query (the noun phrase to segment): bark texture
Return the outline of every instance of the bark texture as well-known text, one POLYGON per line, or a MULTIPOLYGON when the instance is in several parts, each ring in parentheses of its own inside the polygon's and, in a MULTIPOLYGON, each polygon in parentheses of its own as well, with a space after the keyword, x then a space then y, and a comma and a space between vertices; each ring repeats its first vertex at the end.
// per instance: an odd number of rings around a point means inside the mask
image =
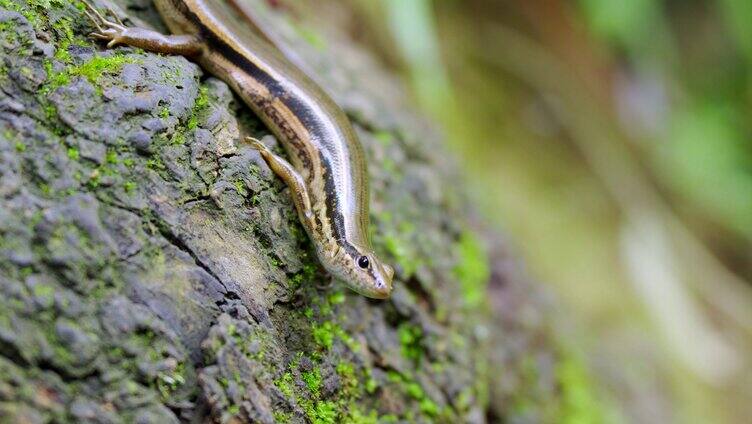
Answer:
MULTIPOLYGON (((404 106, 402 88, 367 55, 341 39, 311 42, 311 31, 302 32, 283 14, 268 15, 354 121, 370 161, 373 233, 378 250, 396 264, 396 288, 391 301, 370 301, 331 281, 315 260, 283 183, 273 176, 255 151, 240 142, 243 135, 266 136, 264 126, 233 96, 228 87, 182 57, 160 56, 125 47, 106 50, 85 37, 92 29, 77 2, 65 0, 0 0, 0 416, 4 422, 261 422, 320 423, 541 421, 584 418, 594 409, 592 391, 581 365, 562 347, 539 292, 517 272, 518 265, 505 254, 502 242, 480 232, 438 133, 404 106)), ((148 0, 120 1, 114 7, 128 23, 162 28, 148 0)))

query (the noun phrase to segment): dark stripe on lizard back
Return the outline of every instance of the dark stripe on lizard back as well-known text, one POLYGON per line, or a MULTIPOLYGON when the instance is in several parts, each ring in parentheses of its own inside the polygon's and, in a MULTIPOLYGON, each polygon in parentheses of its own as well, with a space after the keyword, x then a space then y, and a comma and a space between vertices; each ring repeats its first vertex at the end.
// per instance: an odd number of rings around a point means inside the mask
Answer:
MULTIPOLYGON (((290 94, 279 81, 260 68, 257 64, 224 40, 216 35, 195 13, 187 9, 182 2, 175 2, 184 6, 180 10, 195 24, 202 38, 208 42, 212 49, 224 57, 268 90, 272 98, 266 98, 251 91, 246 91, 247 97, 253 102, 255 107, 277 126, 287 142, 295 148, 303 166, 309 170, 313 170, 313 163, 306 148, 305 143, 272 104, 273 98, 281 101, 290 112, 297 117, 306 128, 311 136, 322 138, 325 134, 314 134, 320 127, 319 121, 321 118, 312 113, 309 107, 296 96, 290 94)), ((319 148, 318 154, 322 168, 319 173, 324 182, 324 201, 326 208, 326 214, 332 234, 323 236, 327 237, 332 236, 352 256, 358 256, 358 250, 347 241, 347 231, 345 227, 345 220, 337 203, 338 195, 333 173, 328 165, 329 161, 319 148)), ((320 224, 318 228, 323 228, 320 224)))

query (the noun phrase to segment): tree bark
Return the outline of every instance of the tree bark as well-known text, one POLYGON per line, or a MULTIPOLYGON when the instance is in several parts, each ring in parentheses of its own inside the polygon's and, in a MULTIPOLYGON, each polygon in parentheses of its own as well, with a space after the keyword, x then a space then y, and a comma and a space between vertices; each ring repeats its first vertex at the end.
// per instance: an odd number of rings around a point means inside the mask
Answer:
MULTIPOLYGON (((93 29, 76 3, 65 0, 0 0, 0 197, 0 415, 4 422, 303 422, 324 423, 533 421, 580 414, 582 396, 570 402, 567 393, 590 390, 580 366, 562 347, 540 291, 522 277, 500 241, 476 219, 438 132, 405 107, 401 86, 367 55, 343 39, 327 40, 323 47, 309 44, 283 14, 269 15, 352 119, 366 149, 371 180, 373 233, 378 250, 397 266, 395 293, 389 301, 370 301, 331 281, 317 262, 283 183, 274 177, 255 151, 241 142, 243 135, 266 136, 265 127, 233 95, 227 86, 182 57, 161 56, 125 47, 106 50, 85 37, 93 29)), ((161 26, 148 0, 116 3, 129 24, 161 26)))

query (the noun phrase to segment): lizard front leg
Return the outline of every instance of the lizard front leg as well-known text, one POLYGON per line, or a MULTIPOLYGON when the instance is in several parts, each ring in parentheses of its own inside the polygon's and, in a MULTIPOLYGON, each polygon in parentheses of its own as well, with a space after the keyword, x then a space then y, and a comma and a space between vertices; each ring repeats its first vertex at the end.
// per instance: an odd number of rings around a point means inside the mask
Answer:
POLYGON ((204 43, 200 37, 193 35, 165 35, 150 29, 135 27, 126 27, 120 19, 110 10, 110 14, 114 17, 114 21, 106 18, 101 14, 90 4, 84 0, 85 9, 84 11, 97 29, 91 36, 100 40, 107 41, 107 47, 111 48, 121 44, 139 48, 156 53, 171 54, 191 57, 199 55, 203 51, 204 43))
POLYGON ((310 197, 302 176, 297 172, 291 164, 281 157, 275 154, 266 146, 258 140, 247 136, 246 141, 250 142, 253 148, 257 150, 270 168, 277 176, 283 180, 290 189, 295 204, 303 221, 311 230, 315 230, 317 226, 314 217, 311 204, 310 197))

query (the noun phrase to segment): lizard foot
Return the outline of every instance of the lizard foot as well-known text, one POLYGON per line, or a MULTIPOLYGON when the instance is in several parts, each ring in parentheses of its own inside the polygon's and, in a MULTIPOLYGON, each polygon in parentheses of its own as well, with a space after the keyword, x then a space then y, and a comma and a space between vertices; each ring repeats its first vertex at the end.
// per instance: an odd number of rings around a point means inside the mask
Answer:
POLYGON ((98 11, 86 0, 81 0, 85 6, 84 12, 98 30, 91 33, 91 37, 108 42, 107 47, 111 48, 121 44, 125 44, 126 37, 124 35, 128 29, 123 22, 112 9, 108 8, 108 12, 112 17, 113 21, 105 17, 98 11))

